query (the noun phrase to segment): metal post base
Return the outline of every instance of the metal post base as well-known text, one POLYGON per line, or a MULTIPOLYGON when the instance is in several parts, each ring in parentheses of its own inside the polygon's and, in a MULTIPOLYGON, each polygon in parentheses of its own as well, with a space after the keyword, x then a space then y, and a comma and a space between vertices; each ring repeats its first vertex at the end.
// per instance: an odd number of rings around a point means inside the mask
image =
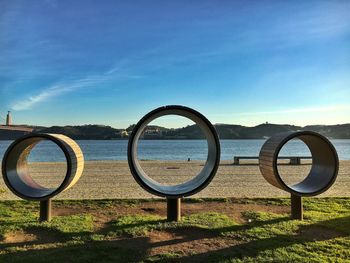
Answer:
POLYGON ((303 211, 302 198, 303 197, 292 194, 291 195, 291 217, 292 219, 303 220, 303 211))
POLYGON ((51 221, 51 212, 52 208, 51 203, 51 199, 46 199, 48 200, 44 200, 40 201, 40 212, 39 221, 42 222, 47 222, 51 221))
POLYGON ((179 198, 167 198, 167 221, 180 221, 181 219, 181 199, 179 198))

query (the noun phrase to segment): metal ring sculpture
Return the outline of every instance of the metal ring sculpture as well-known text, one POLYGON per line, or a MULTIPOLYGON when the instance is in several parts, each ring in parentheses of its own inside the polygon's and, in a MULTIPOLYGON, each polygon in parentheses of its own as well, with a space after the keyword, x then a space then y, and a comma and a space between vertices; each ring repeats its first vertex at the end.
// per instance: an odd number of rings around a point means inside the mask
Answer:
POLYGON ((147 191, 160 197, 179 198, 192 195, 204 189, 211 181, 215 175, 219 165, 220 157, 220 145, 217 133, 213 125, 200 113, 190 108, 176 105, 170 105, 161 107, 154 110, 145 115, 136 125, 133 130, 128 145, 128 161, 131 172, 137 183, 147 191), (200 173, 192 179, 184 183, 176 185, 163 185, 150 178, 143 170, 138 160, 137 153, 138 141, 145 127, 153 120, 164 115, 177 115, 189 118, 197 124, 202 130, 207 140, 208 146, 208 154, 206 162, 200 173))
POLYGON ((317 133, 309 131, 301 131, 299 132, 288 132, 275 135, 268 139, 262 147, 259 157, 259 167, 262 174, 267 181, 274 186, 297 196, 314 196, 325 192, 335 181, 337 176, 339 165, 338 155, 334 147, 327 138, 317 133), (279 173, 277 166, 277 158, 282 147, 290 140, 296 138, 297 138, 304 142, 308 147, 312 155, 312 167, 307 177, 301 182, 291 186, 289 186, 284 182, 279 173))
POLYGON ((2 164, 2 171, 4 180, 9 189, 16 195, 24 199, 31 200, 47 200, 63 191, 68 189, 74 185, 79 179, 83 171, 84 162, 84 158, 81 150, 74 140, 60 134, 46 134, 32 133, 18 139, 11 144, 5 153, 2 164), (67 169, 65 177, 62 183, 56 188, 46 188, 35 182, 29 174, 27 160, 31 150, 35 147, 36 144, 44 140, 48 140, 53 142, 60 147, 66 157, 67 165, 67 169))

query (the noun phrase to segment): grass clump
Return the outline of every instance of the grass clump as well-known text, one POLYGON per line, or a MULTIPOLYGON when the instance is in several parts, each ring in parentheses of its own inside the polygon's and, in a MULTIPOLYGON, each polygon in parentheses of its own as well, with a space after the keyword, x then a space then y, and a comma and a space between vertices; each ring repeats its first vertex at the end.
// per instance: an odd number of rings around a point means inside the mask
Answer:
POLYGON ((6 234, 15 231, 24 231, 28 230, 47 231, 56 232, 62 236, 67 235, 87 233, 93 231, 93 217, 87 214, 53 217, 51 222, 38 223, 38 204, 33 202, 21 201, 6 201, 4 202, 0 202, 0 240, 4 239, 6 234))
POLYGON ((93 217, 90 215, 83 214, 81 215, 74 215, 66 216, 54 217, 51 222, 40 224, 41 227, 46 227, 49 229, 65 234, 80 233, 80 234, 85 233, 89 233, 93 232, 94 225, 93 224, 93 217))
POLYGON ((193 227, 212 231, 221 230, 219 229, 235 226, 238 224, 227 215, 213 212, 209 212, 207 213, 198 213, 183 217, 180 222, 168 222, 163 218, 158 216, 150 215, 131 215, 123 216, 119 218, 112 222, 111 229, 108 235, 111 236, 118 236, 127 235, 135 237, 140 236, 146 236, 150 231, 155 230, 161 230, 165 231, 178 228, 184 228, 193 227))
POLYGON ((162 253, 164 254, 159 254, 152 256, 148 257, 144 262, 150 263, 153 262, 161 263, 164 262, 164 263, 171 262, 179 262, 179 261, 181 258, 181 254, 177 253, 162 253))
POLYGON ((201 228, 213 230, 217 230, 223 228, 229 227, 237 225, 237 224, 233 219, 228 216, 227 215, 215 212, 204 212, 206 213, 201 213, 193 214, 183 218, 182 222, 179 224, 184 225, 193 226, 201 228))
POLYGON ((161 224, 166 221, 162 217, 151 215, 126 215, 128 216, 123 216, 112 222, 112 227, 111 225, 112 230, 110 231, 109 236, 114 236, 129 235, 134 237, 139 236, 144 236, 150 231, 154 229, 161 228, 161 224))

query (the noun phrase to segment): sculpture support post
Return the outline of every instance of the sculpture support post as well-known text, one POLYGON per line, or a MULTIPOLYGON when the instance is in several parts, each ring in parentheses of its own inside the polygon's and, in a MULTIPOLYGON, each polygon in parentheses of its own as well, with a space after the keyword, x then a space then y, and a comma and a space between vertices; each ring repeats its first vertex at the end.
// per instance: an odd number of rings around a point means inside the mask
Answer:
MULTIPOLYGON (((299 131, 297 132, 286 132, 277 134, 269 138, 262 147, 259 156, 259 166, 261 173, 266 180, 272 185, 291 194, 291 218, 301 220, 303 219, 303 215, 302 196, 315 196, 324 192, 332 186, 337 177, 339 166, 339 161, 336 149, 327 138, 317 133, 310 131, 299 131), (307 176, 300 182, 289 185, 281 176, 278 170, 278 155, 285 144, 294 139, 299 139, 307 146, 310 151, 312 159, 312 166, 307 176)), ((294 164, 300 164, 300 157, 296 157, 290 161, 294 164)))
POLYGON ((303 197, 292 194, 291 195, 291 217, 292 219, 303 220, 303 209, 302 198, 303 197))
POLYGON ((39 221, 42 222, 47 222, 51 221, 51 209, 52 211, 51 199, 46 199, 48 200, 44 200, 40 201, 40 214, 39 221))
POLYGON ((4 181, 8 188, 16 195, 25 200, 38 201, 40 202, 39 222, 51 221, 51 199, 58 194, 72 187, 79 179, 83 172, 84 162, 84 156, 78 144, 73 140, 68 137, 61 134, 31 133, 15 140, 8 148, 4 155, 2 162, 2 172, 4 181), (59 184, 57 188, 53 187, 48 188, 40 185, 32 178, 28 168, 28 158, 30 153, 37 144, 45 140, 50 141, 57 145, 58 148, 61 149, 66 159, 67 165, 66 173, 62 183, 59 184))
POLYGON ((167 198, 167 221, 180 221, 181 219, 181 199, 179 198, 167 198))

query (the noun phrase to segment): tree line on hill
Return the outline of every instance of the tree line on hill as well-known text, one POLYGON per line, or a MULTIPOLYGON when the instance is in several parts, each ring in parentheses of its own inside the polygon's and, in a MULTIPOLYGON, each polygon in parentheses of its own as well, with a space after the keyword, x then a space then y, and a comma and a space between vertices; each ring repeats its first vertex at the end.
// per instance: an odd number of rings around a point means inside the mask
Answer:
MULTIPOLYGON (((299 126, 289 125, 270 124, 266 123, 252 127, 248 127, 239 125, 223 124, 216 124, 215 127, 219 135, 220 139, 265 139, 277 133, 289 131, 309 130, 317 132, 329 138, 338 139, 350 139, 350 124, 332 125, 312 125, 303 127, 299 126)), ((127 139, 135 125, 129 126, 126 130, 122 129, 117 129, 109 126, 101 125, 85 125, 81 126, 63 126, 41 127, 36 127, 35 132, 52 133, 60 133, 68 136, 74 139, 81 140, 100 140, 123 139, 127 139)), ((157 126, 147 126, 143 139, 204 139, 204 135, 197 125, 192 125, 176 129, 157 126)))

